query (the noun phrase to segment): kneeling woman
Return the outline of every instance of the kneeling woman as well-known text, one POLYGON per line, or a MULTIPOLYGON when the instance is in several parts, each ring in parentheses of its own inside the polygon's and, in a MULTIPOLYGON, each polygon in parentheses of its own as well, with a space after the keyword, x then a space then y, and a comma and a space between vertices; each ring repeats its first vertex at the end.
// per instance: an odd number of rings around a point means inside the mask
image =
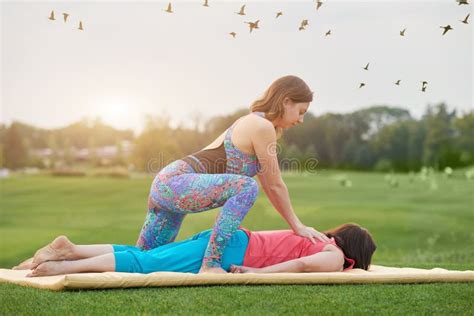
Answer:
MULTIPOLYGON (((355 268, 368 269, 376 246, 368 231, 356 224, 345 224, 325 233, 330 239, 328 242, 317 241, 314 245, 309 239, 297 235, 291 230, 251 232, 241 227, 231 238, 223 254, 223 269, 235 273, 315 272, 334 272, 355 268)), ((58 237, 49 245, 37 251, 34 258, 34 262, 42 262, 27 276, 39 276, 86 272, 104 272, 108 271, 138 273, 147 273, 163 271, 198 273, 201 265, 212 230, 206 230, 180 242, 175 242, 145 251, 133 246, 117 245, 75 245, 63 236, 58 237)), ((31 258, 20 265, 14 269, 28 269, 31 263, 31 258)))

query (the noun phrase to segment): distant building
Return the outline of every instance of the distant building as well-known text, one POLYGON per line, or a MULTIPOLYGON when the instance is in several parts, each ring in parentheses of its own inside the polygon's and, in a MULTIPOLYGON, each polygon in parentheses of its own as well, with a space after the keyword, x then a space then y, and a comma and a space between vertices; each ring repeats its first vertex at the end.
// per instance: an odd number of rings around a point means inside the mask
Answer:
POLYGON ((93 159, 91 158, 107 159, 107 160, 121 157, 126 158, 130 156, 132 152, 133 146, 132 142, 126 140, 121 142, 117 145, 110 145, 98 147, 93 149, 87 148, 80 148, 72 147, 69 149, 64 149, 64 148, 57 150, 57 152, 50 148, 44 148, 34 149, 30 152, 32 156, 40 159, 50 159, 55 156, 61 158, 65 157, 66 155, 70 155, 74 160, 79 161, 85 161, 93 159))

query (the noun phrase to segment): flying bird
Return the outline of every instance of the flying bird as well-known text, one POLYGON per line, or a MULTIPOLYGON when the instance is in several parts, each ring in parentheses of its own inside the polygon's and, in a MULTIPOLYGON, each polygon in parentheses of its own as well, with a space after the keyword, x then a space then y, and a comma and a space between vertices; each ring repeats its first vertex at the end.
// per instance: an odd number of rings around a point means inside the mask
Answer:
POLYGON ((325 36, 327 36, 331 35, 331 30, 328 30, 325 34, 325 36))
POLYGON ((428 82, 426 81, 422 81, 422 86, 421 91, 424 92, 426 91, 427 86, 428 82))
POLYGON ((203 6, 208 7, 209 7, 208 0, 204 0, 204 2, 203 6))
POLYGON ((366 63, 368 64, 364 67, 362 68, 368 71, 369 69, 368 70, 369 66, 370 63, 366 63))
POLYGON ((54 11, 55 10, 51 11, 51 13, 48 19, 53 20, 55 20, 54 11))
POLYGON ((168 5, 167 9, 163 11, 170 13, 173 13, 172 8, 171 1, 168 5))
POLYGON ((319 0, 317 0, 317 5, 316 10, 320 10, 319 9, 323 4, 323 2, 319 0))
POLYGON ((63 13, 63 18, 65 23, 66 22, 69 15, 68 13, 63 13))
POLYGON ((305 30, 305 26, 308 26, 309 24, 307 19, 306 19, 302 20, 302 21, 299 28, 300 32, 302 30, 305 30))
POLYGON ((229 35, 231 35, 234 39, 236 37, 236 33, 234 32, 230 32, 229 35))
POLYGON ((276 18, 277 18, 283 15, 283 13, 281 11, 276 14, 276 18))
POLYGON ((81 20, 79 23, 78 31, 79 30, 83 30, 83 25, 81 20))
POLYGON ((259 29, 259 28, 258 24, 260 20, 258 20, 254 22, 244 22, 249 25, 250 31, 251 33, 253 29, 259 29))
POLYGON ((467 0, 457 0, 459 6, 460 5, 464 5, 462 4, 467 5, 469 4, 467 0))
POLYGON ((397 80, 395 83, 395 85, 400 85, 401 80, 397 80))
POLYGON ((362 82, 361 84, 360 82, 359 89, 365 86, 365 83, 362 82))
POLYGON ((444 29, 442 36, 443 35, 445 35, 449 30, 453 30, 453 29, 449 24, 446 26, 441 26, 439 27, 444 29))
POLYGON ((461 22, 465 24, 470 24, 468 23, 468 19, 470 15, 469 13, 464 19, 465 20, 460 20, 461 22))
POLYGON ((244 9, 245 11, 245 5, 243 5, 240 10, 239 12, 235 12, 236 14, 241 15, 245 15, 244 9))
POLYGON ((405 34, 406 28, 405 28, 401 31, 400 32, 400 36, 405 36, 405 34))

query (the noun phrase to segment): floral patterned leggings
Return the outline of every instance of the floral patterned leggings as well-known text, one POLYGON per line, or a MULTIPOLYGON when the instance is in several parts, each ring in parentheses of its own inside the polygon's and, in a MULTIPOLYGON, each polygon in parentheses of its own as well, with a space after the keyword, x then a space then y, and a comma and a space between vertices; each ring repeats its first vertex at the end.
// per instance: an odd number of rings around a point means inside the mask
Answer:
POLYGON ((145 250, 151 249, 174 241, 184 218, 186 214, 201 212, 223 206, 222 210, 218 215, 207 246, 202 264, 203 267, 220 267, 222 255, 227 243, 238 228, 243 219, 255 202, 258 192, 258 183, 252 178, 247 176, 234 174, 206 174, 196 173, 190 165, 180 159, 168 165, 158 173, 152 184, 148 201, 148 213, 137 243, 138 248, 145 250))

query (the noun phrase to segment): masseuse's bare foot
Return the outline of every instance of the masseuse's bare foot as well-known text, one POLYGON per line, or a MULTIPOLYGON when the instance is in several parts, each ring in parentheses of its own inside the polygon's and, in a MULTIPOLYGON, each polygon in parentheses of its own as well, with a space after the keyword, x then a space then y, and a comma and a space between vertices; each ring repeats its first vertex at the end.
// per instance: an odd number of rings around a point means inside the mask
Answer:
POLYGON ((44 262, 49 261, 61 260, 70 259, 75 259, 72 256, 74 252, 74 244, 65 236, 59 236, 52 242, 46 246, 37 251, 34 256, 31 265, 28 269, 34 269, 44 262))
POLYGON ((201 267, 200 272, 199 270, 200 275, 202 273, 209 273, 222 274, 226 274, 227 272, 223 269, 220 267, 201 267))
POLYGON ((67 261, 48 261, 40 264, 30 273, 25 277, 49 276, 64 274, 68 273, 67 268, 67 261))

